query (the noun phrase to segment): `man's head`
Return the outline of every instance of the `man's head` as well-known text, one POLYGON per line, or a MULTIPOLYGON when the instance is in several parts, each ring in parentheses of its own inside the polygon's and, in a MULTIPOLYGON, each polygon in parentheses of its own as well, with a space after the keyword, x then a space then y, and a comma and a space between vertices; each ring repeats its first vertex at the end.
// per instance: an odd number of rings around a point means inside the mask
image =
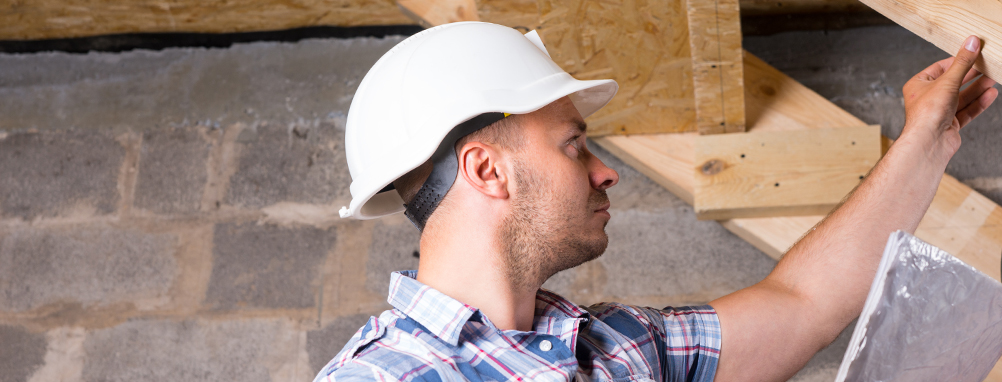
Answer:
MULTIPOLYGON (((485 219, 497 219, 496 224, 483 222, 500 255, 508 279, 513 282, 540 283, 555 273, 598 257, 604 252, 608 241, 604 228, 608 221, 609 201, 604 191, 618 181, 618 174, 606 166, 587 149, 585 138, 585 123, 571 101, 564 97, 532 113, 510 116, 459 140, 455 146, 460 168, 456 183, 429 219, 425 229, 438 235, 449 234, 436 231, 438 226, 450 226, 449 222, 456 219, 465 220, 471 212, 486 213, 485 219)), ((430 172, 430 164, 425 164, 394 183, 404 200, 410 199, 430 172)))

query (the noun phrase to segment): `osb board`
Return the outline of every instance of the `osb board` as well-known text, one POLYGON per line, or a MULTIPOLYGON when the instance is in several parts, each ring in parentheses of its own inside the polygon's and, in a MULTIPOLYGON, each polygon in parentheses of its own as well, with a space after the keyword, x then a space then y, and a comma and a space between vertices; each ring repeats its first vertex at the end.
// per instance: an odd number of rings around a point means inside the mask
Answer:
POLYGON ((880 125, 867 126, 791 131, 752 131, 747 133, 702 135, 696 139, 695 161, 696 167, 694 171, 696 183, 694 209, 699 220, 722 220, 743 217, 797 216, 827 214, 858 184, 881 157, 880 125))
POLYGON ((535 12, 538 22, 533 22, 531 1, 479 1, 480 20, 516 27, 536 28, 554 61, 573 76, 582 80, 612 78, 620 84, 619 92, 610 104, 589 118, 589 135, 627 134, 693 131, 695 118, 685 1, 655 0, 631 0, 620 2, 589 0, 537 0, 535 12))
POLYGON ((18 40, 64 38, 123 33, 158 32, 199 32, 218 33, 275 30, 322 25, 349 26, 413 24, 399 9, 393 0, 249 0, 233 1, 211 0, 12 0, 0 3, 0 40, 18 40))

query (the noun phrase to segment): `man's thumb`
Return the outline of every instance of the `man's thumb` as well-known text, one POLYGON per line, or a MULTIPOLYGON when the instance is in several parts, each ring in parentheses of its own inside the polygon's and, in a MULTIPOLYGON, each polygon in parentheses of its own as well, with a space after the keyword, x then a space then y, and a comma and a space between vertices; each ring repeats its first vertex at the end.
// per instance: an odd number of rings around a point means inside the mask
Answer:
POLYGON ((955 57, 954 61, 946 74, 947 79, 958 89, 962 86, 963 79, 973 66, 978 56, 981 46, 981 42, 978 37, 972 35, 966 39, 963 46, 955 57))

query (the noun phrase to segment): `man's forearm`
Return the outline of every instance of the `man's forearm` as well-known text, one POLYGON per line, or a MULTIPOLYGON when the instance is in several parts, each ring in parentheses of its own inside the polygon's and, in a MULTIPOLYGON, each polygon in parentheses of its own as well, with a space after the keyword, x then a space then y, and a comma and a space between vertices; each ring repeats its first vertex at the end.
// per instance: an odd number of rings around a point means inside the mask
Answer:
POLYGON ((903 230, 913 233, 932 201, 950 156, 941 153, 935 143, 903 140, 895 143, 884 157, 845 202, 790 250, 767 279, 813 302, 816 317, 824 317, 832 338, 854 318, 859 314, 878 265, 887 239, 894 230, 903 230))

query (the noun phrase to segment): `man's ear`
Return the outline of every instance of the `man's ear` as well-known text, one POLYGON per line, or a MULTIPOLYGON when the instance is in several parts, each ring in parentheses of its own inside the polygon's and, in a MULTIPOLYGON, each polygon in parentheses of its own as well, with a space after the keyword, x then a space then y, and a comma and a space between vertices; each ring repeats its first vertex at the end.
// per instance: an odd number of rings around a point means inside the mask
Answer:
POLYGON ((501 153, 495 146, 476 141, 472 141, 465 144, 459 151, 458 156, 459 173, 471 187, 488 197, 494 198, 505 199, 509 197, 508 188, 509 176, 508 167, 502 159, 501 153))

